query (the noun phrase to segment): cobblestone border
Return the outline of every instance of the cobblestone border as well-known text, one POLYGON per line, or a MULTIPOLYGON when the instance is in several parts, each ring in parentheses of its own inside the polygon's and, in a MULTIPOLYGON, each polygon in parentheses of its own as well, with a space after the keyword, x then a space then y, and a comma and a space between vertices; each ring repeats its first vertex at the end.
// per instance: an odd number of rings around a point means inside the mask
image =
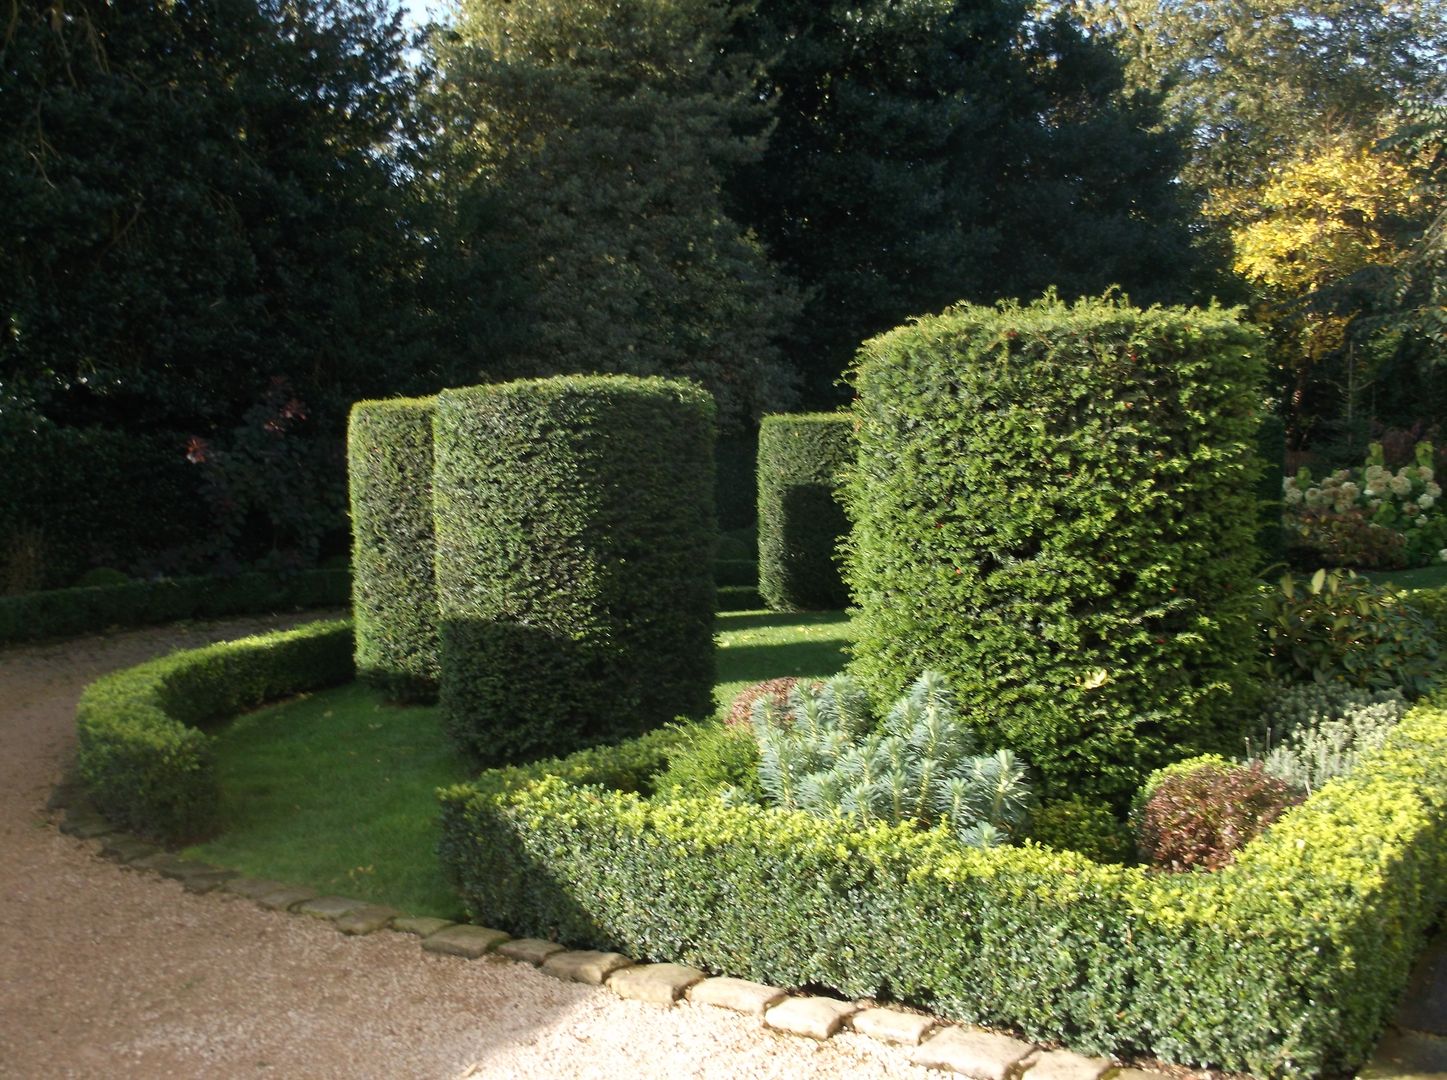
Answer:
POLYGON ((56 786, 46 809, 64 813, 59 831, 79 839, 99 841, 99 853, 127 867, 178 881, 187 891, 199 894, 221 891, 255 902, 261 907, 329 921, 345 935, 367 935, 383 930, 416 935, 423 951, 474 960, 487 956, 530 965, 555 978, 609 989, 619 997, 670 1008, 680 1002, 723 1008, 758 1018, 764 1029, 822 1042, 847 1029, 894 1047, 911 1063, 977 1080, 1173 1080, 1168 1074, 1143 1070, 1040 1045, 920 1013, 821 996, 796 994, 783 989, 671 963, 641 963, 619 953, 569 949, 555 942, 514 937, 500 930, 430 917, 411 916, 393 908, 269 880, 246 877, 232 870, 183 857, 116 829, 93 809, 72 779, 56 786))

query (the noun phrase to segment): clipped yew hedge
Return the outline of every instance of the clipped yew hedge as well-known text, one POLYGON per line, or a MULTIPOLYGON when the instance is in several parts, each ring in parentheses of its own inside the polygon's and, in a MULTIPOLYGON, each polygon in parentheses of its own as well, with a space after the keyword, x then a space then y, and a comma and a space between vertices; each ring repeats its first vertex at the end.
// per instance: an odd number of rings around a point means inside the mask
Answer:
POLYGON ((859 612, 852 670, 880 700, 892 700, 922 669, 944 672, 988 744, 1013 748, 1039 770, 1047 797, 1090 793, 1123 803, 1149 770, 1197 749, 1229 745, 1250 702, 1256 653, 1255 597, 1258 457, 1255 449, 1263 368, 1258 335, 1225 309, 1131 308, 1111 299, 1064 304, 1049 298, 1030 305, 960 306, 866 342, 853 375, 860 456, 844 488, 853 530, 846 546, 846 571, 859 612))
POLYGON ((0 597, 0 644, 97 633, 113 627, 138 627, 190 619, 212 618, 323 607, 345 607, 349 601, 351 579, 348 570, 314 570, 285 574, 244 573, 230 577, 197 576, 41 591, 0 597))
POLYGON ((353 546, 353 612, 355 621, 356 663, 359 678, 395 700, 428 700, 435 697, 440 676, 432 510, 433 420, 435 398, 359 402, 351 410, 347 443, 353 546))
POLYGON ((854 459, 853 418, 849 413, 815 413, 765 416, 761 425, 758 444, 759 591, 770 609, 782 611, 837 609, 847 606, 849 598, 837 560, 837 549, 850 524, 836 498, 842 471, 854 459))
POLYGON ((715 513, 713 502, 713 401, 693 383, 632 377, 566 377, 445 391, 438 398, 435 422, 434 508, 442 670, 440 701, 448 729, 461 748, 488 762, 522 760, 636 734, 681 715, 712 711, 715 513))
POLYGON ((1447 710, 1442 699, 1419 705, 1353 776, 1329 784, 1242 851, 1234 865, 1213 874, 1158 875, 1032 846, 984 850, 962 847, 942 833, 828 820, 798 813, 698 800, 652 803, 640 795, 667 758, 667 735, 545 766, 496 771, 443 791, 442 858, 473 919, 513 932, 699 967, 785 986, 818 985, 844 995, 905 1001, 965 1022, 1005 1026, 1090 1053, 1146 1053, 1189 1066, 1211 1065, 1272 1078, 1348 1075, 1366 1058, 1405 986, 1411 965, 1447 893, 1447 710))
POLYGON ((210 736, 199 727, 288 695, 347 682, 354 675, 351 623, 343 619, 182 651, 102 678, 85 689, 77 708, 77 768, 95 806, 110 822, 140 835, 171 844, 204 837, 214 828, 218 799, 210 736))

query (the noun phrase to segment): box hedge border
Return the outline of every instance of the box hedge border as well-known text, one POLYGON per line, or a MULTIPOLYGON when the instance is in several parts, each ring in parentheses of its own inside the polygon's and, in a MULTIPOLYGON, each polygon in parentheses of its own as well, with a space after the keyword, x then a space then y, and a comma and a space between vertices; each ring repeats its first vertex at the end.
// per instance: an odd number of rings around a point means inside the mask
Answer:
POLYGON ((473 918, 523 934, 688 964, 781 985, 830 987, 846 996, 902 1000, 956 1020, 1007 1027, 1091 1053, 1151 1053, 1169 1061, 1250 1071, 1261 1076, 1312 1076, 1352 1069, 1365 1059, 1395 1003, 1447 889, 1447 694, 1420 704, 1355 775, 1327 786, 1216 874, 1159 875, 1038 848, 963 849, 942 835, 882 826, 861 831, 842 821, 693 800, 657 805, 646 800, 648 776, 664 764, 670 733, 552 763, 494 771, 443 791, 442 859, 473 918))
POLYGON ((111 627, 140 627, 187 619, 219 617, 321 607, 346 607, 350 604, 351 578, 349 570, 307 570, 287 575, 246 573, 230 577, 187 577, 104 586, 80 587, 33 592, 0 597, 0 645, 100 632, 111 627))
POLYGON ((77 769, 96 809, 113 824, 141 836, 167 843, 199 839, 214 827, 219 796, 209 735, 199 727, 292 694, 349 682, 354 676, 352 627, 349 620, 338 620, 181 651, 104 677, 86 688, 77 707, 77 769))

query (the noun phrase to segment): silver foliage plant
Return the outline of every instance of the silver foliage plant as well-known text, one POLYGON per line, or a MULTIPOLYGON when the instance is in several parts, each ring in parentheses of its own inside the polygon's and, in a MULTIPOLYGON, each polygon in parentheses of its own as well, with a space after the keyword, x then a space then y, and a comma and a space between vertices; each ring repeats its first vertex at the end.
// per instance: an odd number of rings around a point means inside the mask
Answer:
MULTIPOLYGON (((972 734, 960 721, 945 677, 925 671, 878 725, 862 688, 849 676, 834 677, 817 688, 802 684, 794 688, 784 710, 765 698, 755 704, 753 727, 760 753, 759 780, 770 804, 824 816, 839 814, 861 822, 910 823, 926 828, 942 824, 964 843, 988 848, 1006 842, 1023 829, 1032 799, 1025 766, 1007 749, 979 756, 972 734)), ((740 793, 728 792, 724 797, 737 802, 740 793)))
POLYGON ((1315 684, 1285 686, 1272 696, 1253 739, 1247 742, 1247 756, 1262 759, 1265 771, 1310 794, 1329 780, 1352 773, 1361 758, 1381 746, 1390 731, 1407 712, 1408 702, 1397 690, 1379 691, 1315 684))

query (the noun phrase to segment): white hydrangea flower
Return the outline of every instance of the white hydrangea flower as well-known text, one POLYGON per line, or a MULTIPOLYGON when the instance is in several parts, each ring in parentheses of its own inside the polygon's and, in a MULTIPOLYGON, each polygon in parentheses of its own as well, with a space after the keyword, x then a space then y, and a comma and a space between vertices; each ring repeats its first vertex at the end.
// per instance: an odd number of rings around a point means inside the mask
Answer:
POLYGON ((1304 496, 1301 491, 1293 487, 1286 489, 1284 496, 1284 501, 1287 506, 1299 506, 1303 501, 1304 496))
POLYGON ((1393 493, 1400 497, 1404 497, 1410 494, 1412 485, 1410 479, 1401 475, 1391 478, 1389 484, 1390 488, 1393 493))
POLYGON ((1433 506, 1435 502, 1435 497, 1430 494, 1423 494, 1417 498, 1417 504, 1421 509, 1425 510, 1433 506))
POLYGON ((1425 492, 1435 499, 1442 495, 1442 489, 1437 483, 1430 481, 1425 485, 1425 492))
POLYGON ((1443 548, 1437 554, 1437 560, 1440 562, 1447 563, 1447 548, 1443 548))
POLYGON ((1434 468, 1427 466, 1421 466, 1419 469, 1419 476, 1423 482, 1431 483, 1435 477, 1434 468))

